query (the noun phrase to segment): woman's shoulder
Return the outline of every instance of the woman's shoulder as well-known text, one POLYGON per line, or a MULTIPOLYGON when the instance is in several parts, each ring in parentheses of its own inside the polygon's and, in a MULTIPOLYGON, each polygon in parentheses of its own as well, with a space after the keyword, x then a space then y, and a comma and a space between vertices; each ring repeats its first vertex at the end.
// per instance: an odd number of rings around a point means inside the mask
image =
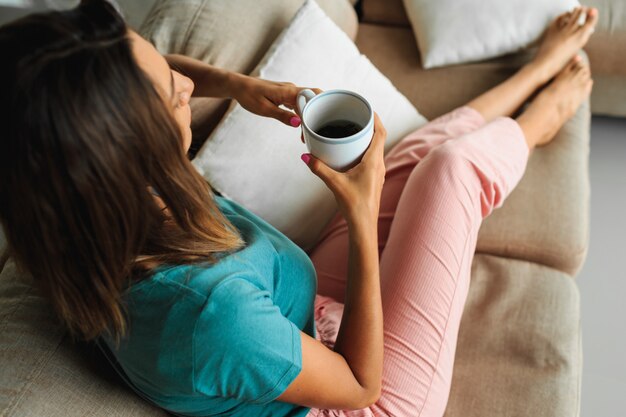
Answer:
MULTIPOLYGON (((256 286, 264 286, 264 280, 260 278, 256 268, 252 267, 246 259, 237 259, 231 255, 216 263, 198 263, 178 265, 161 265, 154 269, 152 274, 146 281, 144 288, 156 286, 161 287, 162 291, 187 292, 192 292, 203 298, 207 297, 218 287, 229 281, 235 280, 244 281, 256 286)), ((150 288, 149 292, 155 289, 150 288)))
POLYGON ((216 195, 216 201, 221 210, 250 241, 265 240, 270 239, 273 246, 285 246, 289 238, 280 231, 273 225, 263 218, 263 214, 258 214, 252 211, 242 204, 230 199, 216 195))

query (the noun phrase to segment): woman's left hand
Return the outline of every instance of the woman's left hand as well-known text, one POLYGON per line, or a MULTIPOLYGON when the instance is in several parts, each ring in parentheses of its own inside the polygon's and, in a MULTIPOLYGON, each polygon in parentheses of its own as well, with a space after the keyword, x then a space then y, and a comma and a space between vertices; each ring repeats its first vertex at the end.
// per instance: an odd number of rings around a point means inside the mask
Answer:
MULTIPOLYGON (((237 100, 242 107, 251 112, 259 115, 276 119, 289 126, 298 127, 301 122, 299 115, 293 112, 279 108, 281 104, 289 109, 296 110, 296 97, 299 91, 307 87, 299 87, 290 82, 278 82, 260 79, 255 77, 246 76, 236 77, 236 81, 233 87, 233 93, 232 97, 237 100)), ((315 88, 309 88, 317 94, 321 93, 322 90, 315 88)))

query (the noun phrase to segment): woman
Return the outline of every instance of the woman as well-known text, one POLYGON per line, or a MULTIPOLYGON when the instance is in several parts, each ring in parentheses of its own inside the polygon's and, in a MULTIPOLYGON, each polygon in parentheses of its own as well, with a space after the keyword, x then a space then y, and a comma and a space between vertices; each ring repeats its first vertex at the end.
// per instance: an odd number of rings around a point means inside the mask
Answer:
POLYGON ((74 338, 96 341, 131 387, 152 403, 179 415, 280 416, 442 416, 448 399, 459 324, 469 286, 470 267, 480 221, 501 204, 522 177, 530 151, 547 143, 591 92, 590 68, 575 54, 587 41, 597 20, 598 10, 582 7, 558 17, 547 30, 536 57, 505 82, 454 111, 436 119, 406 137, 384 156, 385 129, 376 115, 374 138, 359 164, 346 173, 336 172, 308 153, 301 157, 334 193, 340 210, 310 254, 306 254, 277 230, 236 203, 214 194, 185 157, 191 141, 189 99, 193 95, 236 98, 247 110, 298 127, 300 120, 294 113, 277 108, 281 104, 293 108, 298 86, 261 80, 221 70, 181 56, 163 56, 130 29, 107 2, 86 1, 71 11, 32 15, 1 28, 2 78, 7 82, 1 93, 3 135, 0 150, 0 214, 15 261, 34 276, 74 338), (540 92, 515 120, 511 116, 542 86, 540 92))

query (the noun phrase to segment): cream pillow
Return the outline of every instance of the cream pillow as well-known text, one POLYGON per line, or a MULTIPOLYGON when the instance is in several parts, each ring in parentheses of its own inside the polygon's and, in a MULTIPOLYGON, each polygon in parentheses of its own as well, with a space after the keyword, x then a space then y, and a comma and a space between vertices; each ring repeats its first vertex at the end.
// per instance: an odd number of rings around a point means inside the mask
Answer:
MULTIPOLYGON (((273 225, 305 250, 313 246, 323 228, 337 210, 334 196, 321 180, 313 174, 299 157, 308 150, 300 140, 300 129, 286 126, 276 120, 253 115, 234 102, 228 112, 197 154, 193 162, 201 174, 222 194, 247 208, 273 225)), ((307 0, 273 45, 252 74, 261 78, 278 81, 289 81, 304 87, 315 87, 323 89, 342 88, 356 91, 370 101, 374 109, 379 115, 388 132, 386 151, 404 136, 426 122, 407 99, 381 74, 365 56, 361 55, 352 41, 327 16, 313 0, 307 0)))
POLYGON ((482 60, 516 52, 528 46, 538 39, 552 20, 558 15, 579 5, 577 0, 448 0, 403 0, 407 14, 412 25, 420 51, 423 68, 431 68, 482 60))

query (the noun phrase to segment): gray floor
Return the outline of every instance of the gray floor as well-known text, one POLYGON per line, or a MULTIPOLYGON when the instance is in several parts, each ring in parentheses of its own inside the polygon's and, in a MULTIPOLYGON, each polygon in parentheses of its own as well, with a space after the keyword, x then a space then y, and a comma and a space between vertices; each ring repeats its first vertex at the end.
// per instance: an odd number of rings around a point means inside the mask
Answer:
POLYGON ((618 417, 626 415, 626 266, 624 262, 626 258, 626 144, 626 119, 594 117, 592 123, 590 156, 591 206, 590 246, 586 262, 577 280, 580 289, 583 336, 583 376, 581 417, 618 417))

